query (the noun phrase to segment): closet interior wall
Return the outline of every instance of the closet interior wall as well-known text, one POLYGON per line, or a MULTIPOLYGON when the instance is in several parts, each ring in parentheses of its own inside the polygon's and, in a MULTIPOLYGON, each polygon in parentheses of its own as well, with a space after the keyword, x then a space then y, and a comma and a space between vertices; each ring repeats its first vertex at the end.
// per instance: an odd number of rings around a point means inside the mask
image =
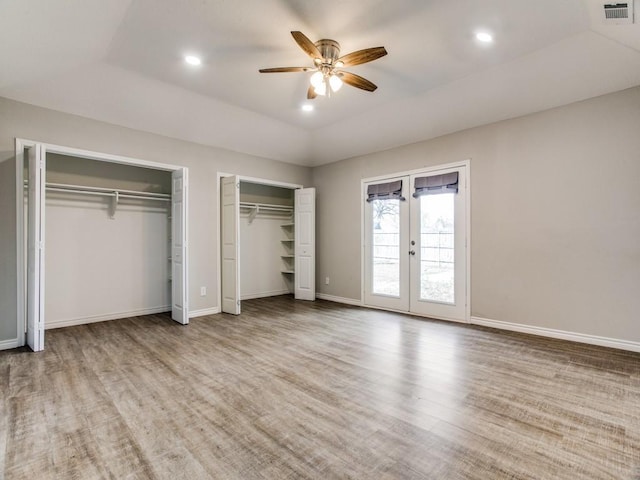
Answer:
POLYGON ((57 184, 87 187, 86 191, 70 192, 48 188, 46 192, 45 238, 46 246, 45 328, 53 328, 171 310, 170 255, 170 212, 171 172, 55 154, 46 154, 46 181, 48 185, 57 184), (166 200, 120 197, 114 210, 113 195, 86 193, 94 188, 165 194, 166 200))
POLYGON ((293 221, 294 189, 253 183, 245 181, 240 181, 240 285, 241 299, 258 298, 293 293, 294 285, 292 272, 294 263, 293 252, 293 221), (260 207, 256 210, 260 205, 282 207, 273 209, 260 207))

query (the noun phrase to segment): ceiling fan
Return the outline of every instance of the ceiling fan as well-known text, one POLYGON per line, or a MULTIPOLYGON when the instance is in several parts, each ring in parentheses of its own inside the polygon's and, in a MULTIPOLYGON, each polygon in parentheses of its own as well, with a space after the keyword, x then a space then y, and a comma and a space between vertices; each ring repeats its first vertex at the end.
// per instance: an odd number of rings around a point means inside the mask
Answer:
POLYGON ((368 80, 358 75, 341 70, 342 68, 354 66, 375 60, 388 54, 384 47, 374 47, 356 51, 340 57, 340 44, 334 40, 328 39, 322 39, 314 43, 300 31, 292 31, 291 34, 300 47, 313 59, 314 67, 281 67, 260 69, 259 73, 306 72, 315 72, 310 79, 311 84, 307 93, 307 99, 313 99, 317 96, 327 96, 340 89, 343 83, 353 86, 360 89, 372 92, 376 90, 377 86, 368 80))

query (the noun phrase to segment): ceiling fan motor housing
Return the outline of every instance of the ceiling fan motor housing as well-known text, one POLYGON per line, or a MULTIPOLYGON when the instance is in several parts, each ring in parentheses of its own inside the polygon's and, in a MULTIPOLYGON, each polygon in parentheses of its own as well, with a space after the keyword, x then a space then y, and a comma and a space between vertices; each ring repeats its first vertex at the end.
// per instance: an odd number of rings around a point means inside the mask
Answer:
POLYGON ((338 42, 334 40, 328 39, 321 39, 314 44, 319 50, 323 60, 323 64, 325 62, 330 64, 334 64, 339 57, 340 51, 340 46, 338 42))

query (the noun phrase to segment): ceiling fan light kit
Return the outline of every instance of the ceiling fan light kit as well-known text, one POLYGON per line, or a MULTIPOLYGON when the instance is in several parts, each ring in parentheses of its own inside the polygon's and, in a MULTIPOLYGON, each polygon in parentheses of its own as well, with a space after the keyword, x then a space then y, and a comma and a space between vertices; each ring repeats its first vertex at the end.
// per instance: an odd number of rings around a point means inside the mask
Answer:
POLYGON ((313 99, 317 96, 330 96, 331 92, 338 92, 344 83, 366 91, 372 92, 376 90, 377 86, 368 80, 355 74, 340 69, 366 63, 387 55, 385 47, 376 47, 360 50, 340 57, 340 46, 337 41, 329 39, 322 39, 314 43, 300 31, 292 31, 291 33, 297 43, 313 60, 313 67, 282 67, 259 69, 259 73, 306 72, 314 72, 310 79, 310 84, 307 94, 307 99, 313 99))

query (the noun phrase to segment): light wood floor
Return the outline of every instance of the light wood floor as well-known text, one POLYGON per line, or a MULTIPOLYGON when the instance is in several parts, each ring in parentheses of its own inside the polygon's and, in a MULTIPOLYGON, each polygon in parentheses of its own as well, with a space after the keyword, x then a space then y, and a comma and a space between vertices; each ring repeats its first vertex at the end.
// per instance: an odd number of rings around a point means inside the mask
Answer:
POLYGON ((46 352, 11 351, 0 353, 0 476, 9 479, 305 479, 640 479, 640 355, 636 354, 423 319, 323 302, 295 302, 287 296, 243 302, 242 316, 219 315, 195 319, 186 327, 172 322, 163 314, 46 331, 46 352))

